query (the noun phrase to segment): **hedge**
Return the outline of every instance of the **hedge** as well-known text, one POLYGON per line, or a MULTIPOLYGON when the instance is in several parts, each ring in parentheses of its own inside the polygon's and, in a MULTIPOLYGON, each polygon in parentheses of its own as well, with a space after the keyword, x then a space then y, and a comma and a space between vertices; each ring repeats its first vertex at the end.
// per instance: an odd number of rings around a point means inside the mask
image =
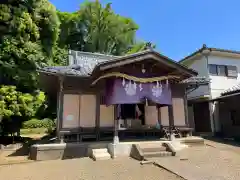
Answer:
POLYGON ((53 120, 46 118, 42 120, 36 119, 32 119, 28 121, 26 121, 23 123, 23 127, 24 129, 39 128, 54 128, 55 126, 54 120, 53 120))

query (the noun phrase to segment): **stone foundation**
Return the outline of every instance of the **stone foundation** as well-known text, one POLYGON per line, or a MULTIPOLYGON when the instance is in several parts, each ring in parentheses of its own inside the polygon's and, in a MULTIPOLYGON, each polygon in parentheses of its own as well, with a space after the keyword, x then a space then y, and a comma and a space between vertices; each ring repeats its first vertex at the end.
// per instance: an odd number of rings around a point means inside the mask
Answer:
POLYGON ((107 144, 109 143, 91 143, 87 144, 73 143, 61 143, 59 144, 38 144, 31 146, 30 151, 29 158, 33 160, 37 160, 39 161, 46 160, 71 159, 75 158, 88 157, 90 154, 92 149, 99 148, 107 148, 107 144))
MULTIPOLYGON (((126 142, 112 143, 106 142, 84 143, 70 143, 48 144, 38 144, 31 146, 30 151, 30 155, 29 155, 31 160, 47 160, 68 159, 85 157, 89 157, 91 154, 92 149, 98 149, 107 148, 109 153, 113 159, 114 158, 124 156, 130 156, 131 154, 133 144, 141 144, 162 143, 166 144, 168 148, 170 148, 170 152, 175 152, 179 149, 173 145, 177 145, 170 141, 142 141, 140 142, 126 142)), ((180 142, 178 144, 180 144, 203 145, 205 141, 201 138, 197 137, 192 137, 190 138, 182 138, 175 140, 180 142)))

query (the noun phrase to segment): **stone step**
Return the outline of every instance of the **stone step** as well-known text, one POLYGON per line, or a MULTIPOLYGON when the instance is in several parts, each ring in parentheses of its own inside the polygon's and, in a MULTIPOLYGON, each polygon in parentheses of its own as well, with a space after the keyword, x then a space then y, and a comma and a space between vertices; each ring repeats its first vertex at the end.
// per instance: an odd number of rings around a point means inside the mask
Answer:
POLYGON ((159 152, 148 152, 144 153, 144 158, 147 158, 160 157, 172 156, 172 152, 165 151, 161 151, 159 152))
POLYGON ((156 152, 167 151, 167 148, 163 146, 159 146, 161 147, 153 147, 141 148, 143 152, 143 153, 148 152, 156 152))
POLYGON ((98 160, 106 160, 111 159, 111 155, 108 153, 108 149, 106 148, 102 148, 100 149, 92 149, 92 157, 95 161, 98 160))
POLYGON ((111 159, 111 157, 109 153, 99 153, 97 154, 93 154, 92 157, 95 161, 100 160, 106 160, 111 159))
POLYGON ((146 147, 146 148, 149 147, 162 147, 162 143, 156 142, 152 142, 148 143, 140 143, 139 146, 143 148, 146 147))
POLYGON ((193 138, 185 138, 180 140, 181 143, 188 145, 204 145, 204 139, 202 138, 195 137, 193 138))
POLYGON ((143 144, 139 144, 139 146, 141 149, 146 148, 162 148, 163 147, 162 143, 141 143, 143 144))
POLYGON ((103 148, 99 149, 92 149, 92 153, 96 154, 101 153, 108 153, 108 149, 106 148, 103 148))

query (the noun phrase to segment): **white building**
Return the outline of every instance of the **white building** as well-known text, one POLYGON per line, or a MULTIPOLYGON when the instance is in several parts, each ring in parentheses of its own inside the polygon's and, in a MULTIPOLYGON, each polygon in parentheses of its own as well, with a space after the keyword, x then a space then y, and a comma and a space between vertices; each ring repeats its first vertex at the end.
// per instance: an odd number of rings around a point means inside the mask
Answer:
POLYGON ((235 86, 239 83, 240 74, 240 51, 234 51, 222 49, 214 48, 209 48, 203 45, 203 47, 190 55, 181 60, 180 63, 184 65, 197 71, 198 71, 200 77, 204 76, 209 78, 211 82, 208 86, 202 86, 196 89, 188 94, 189 106, 189 119, 192 120, 192 125, 197 132, 219 132, 221 127, 220 126, 218 115, 218 106, 217 102, 210 101, 218 97, 226 90, 235 86))

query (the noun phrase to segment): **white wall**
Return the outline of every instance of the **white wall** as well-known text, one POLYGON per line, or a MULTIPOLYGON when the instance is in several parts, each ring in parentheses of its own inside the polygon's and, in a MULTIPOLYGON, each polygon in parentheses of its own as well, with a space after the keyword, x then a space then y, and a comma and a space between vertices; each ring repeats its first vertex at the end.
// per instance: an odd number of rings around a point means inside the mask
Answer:
POLYGON ((238 72, 238 78, 235 78, 223 76, 216 76, 210 75, 211 81, 210 87, 211 89, 212 98, 216 98, 216 97, 220 96, 223 91, 239 83, 240 75, 240 59, 238 58, 225 57, 217 56, 210 56, 209 59, 209 64, 224 65, 230 65, 237 66, 238 72))
MULTIPOLYGON (((237 66, 238 72, 238 78, 235 78, 223 76, 219 76, 209 75, 207 69, 206 63, 206 59, 205 57, 201 57, 192 61, 194 62, 187 67, 194 69, 200 74, 197 76, 202 76, 209 77, 211 82, 210 85, 210 89, 212 98, 216 98, 216 97, 220 96, 223 91, 239 83, 240 77, 240 58, 225 57, 221 56, 216 56, 210 55, 208 58, 208 63, 210 64, 223 65, 230 65, 237 66)), ((201 86, 188 95, 188 99, 205 95, 209 95, 208 86, 201 86)))
MULTIPOLYGON (((207 63, 206 59, 204 57, 200 57, 197 59, 192 61, 194 62, 190 65, 188 67, 197 71, 198 72, 198 76, 203 77, 208 77, 207 67, 206 63, 207 63)), ((195 90, 188 94, 188 99, 194 98, 195 97, 199 97, 205 95, 209 95, 209 87, 206 85, 202 86, 201 86, 195 90)))
MULTIPOLYGON (((211 98, 215 98, 221 95, 221 93, 225 90, 234 86, 239 83, 240 77, 240 58, 227 57, 210 55, 208 58, 208 64, 225 65, 229 65, 236 66, 238 71, 238 77, 236 78, 229 77, 223 76, 219 76, 209 75, 207 67, 207 62, 205 57, 201 57, 197 59, 192 60, 192 64, 188 65, 188 67, 193 69, 197 71, 199 74, 198 76, 204 76, 210 78, 210 90, 208 86, 204 86, 200 87, 199 88, 188 95, 188 99, 194 98, 195 97, 196 98, 203 95, 209 95, 209 89, 211 94, 211 98)), ((210 114, 211 123, 211 127, 213 132, 216 131, 216 132, 220 131, 220 126, 219 119, 218 108, 219 107, 214 104, 209 104, 212 108, 214 117, 210 114), (213 125, 213 121, 215 121, 215 126, 213 125)), ((194 118, 190 114, 189 118, 194 118)), ((189 109, 188 107, 189 111, 191 111, 190 107, 189 109)))

